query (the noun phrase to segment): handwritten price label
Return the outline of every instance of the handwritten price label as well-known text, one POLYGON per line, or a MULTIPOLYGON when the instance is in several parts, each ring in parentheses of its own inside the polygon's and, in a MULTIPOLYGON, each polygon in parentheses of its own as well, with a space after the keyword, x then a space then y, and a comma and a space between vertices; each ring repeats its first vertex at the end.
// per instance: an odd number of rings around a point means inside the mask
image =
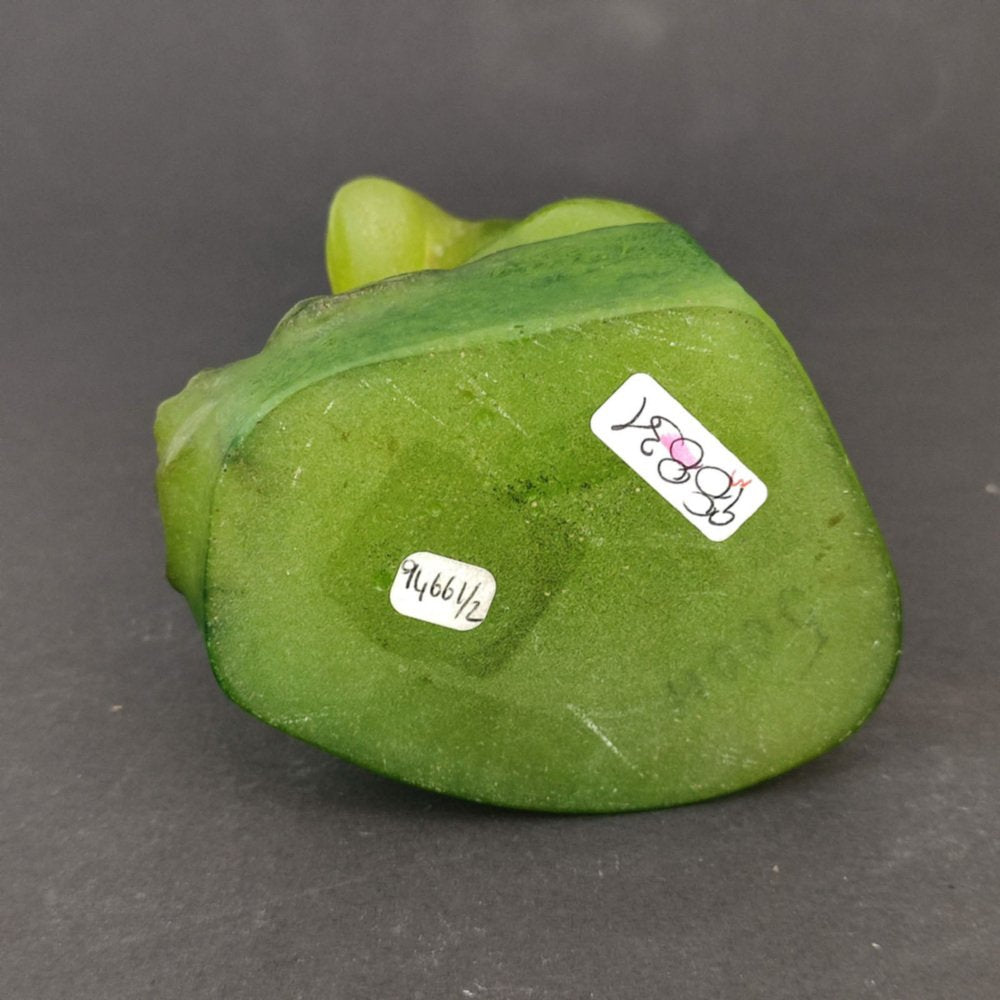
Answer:
POLYGON ((390 602, 393 608, 402 615, 456 630, 467 631, 477 627, 485 619, 496 592, 496 580, 487 569, 429 552, 416 552, 405 558, 399 567, 390 591, 390 602))
POLYGON ((682 515, 712 541, 723 541, 732 535, 767 499, 767 487, 649 374, 639 373, 630 376, 590 419, 593 433, 682 515))

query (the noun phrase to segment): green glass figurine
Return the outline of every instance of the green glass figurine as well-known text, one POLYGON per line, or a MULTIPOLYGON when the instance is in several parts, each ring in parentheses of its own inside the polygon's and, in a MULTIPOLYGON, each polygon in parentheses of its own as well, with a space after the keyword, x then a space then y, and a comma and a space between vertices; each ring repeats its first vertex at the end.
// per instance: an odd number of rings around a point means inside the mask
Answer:
POLYGON ((759 306, 678 227, 631 205, 589 198, 558 202, 520 221, 464 222, 388 180, 364 177, 341 188, 332 204, 326 249, 333 294, 305 300, 286 314, 259 355, 195 377, 157 413, 158 491, 166 534, 169 578, 191 603, 220 684, 239 705, 271 725, 385 775, 467 799, 535 810, 593 812, 646 809, 719 796, 777 775, 840 743, 863 723, 886 689, 899 654, 900 612, 896 579, 873 515, 826 413, 789 345, 759 306))

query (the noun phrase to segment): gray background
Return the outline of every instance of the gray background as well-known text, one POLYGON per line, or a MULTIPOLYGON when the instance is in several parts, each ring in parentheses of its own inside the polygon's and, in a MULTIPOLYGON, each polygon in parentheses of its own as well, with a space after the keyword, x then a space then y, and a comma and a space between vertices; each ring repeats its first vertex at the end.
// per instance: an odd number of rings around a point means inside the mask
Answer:
POLYGON ((0 4, 0 435, 0 790, 0 996, 14 1000, 153 998, 661 998, 995 998, 998 994, 997 612, 1000 463, 998 444, 998 6, 990 3, 560 3, 72 4, 0 4), (894 686, 870 723, 846 745, 792 774, 739 796, 687 808, 607 818, 525 816, 448 800, 375 777, 271 730, 234 708, 215 687, 198 634, 181 600, 163 581, 151 427, 155 405, 199 369, 254 352, 289 305, 324 288, 322 241, 326 202, 338 183, 369 171, 395 177, 466 215, 521 214, 562 195, 603 194, 640 202, 683 224, 768 308, 799 353, 836 422, 886 535, 902 582, 906 615, 906 648, 894 686))

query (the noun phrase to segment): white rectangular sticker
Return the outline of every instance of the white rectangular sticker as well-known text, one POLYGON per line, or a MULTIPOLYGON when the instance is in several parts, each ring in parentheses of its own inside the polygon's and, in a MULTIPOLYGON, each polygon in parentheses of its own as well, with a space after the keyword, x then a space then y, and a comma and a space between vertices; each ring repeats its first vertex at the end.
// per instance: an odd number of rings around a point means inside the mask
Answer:
POLYGON ((593 415, 590 426, 594 434, 711 541, 723 541, 735 532, 767 499, 766 485, 744 465, 674 398, 648 374, 636 373, 629 377, 593 415))
POLYGON ((484 568, 429 552, 414 552, 401 562, 390 590, 390 604, 401 615, 464 632, 476 628, 485 619, 496 592, 496 581, 492 574, 484 568))

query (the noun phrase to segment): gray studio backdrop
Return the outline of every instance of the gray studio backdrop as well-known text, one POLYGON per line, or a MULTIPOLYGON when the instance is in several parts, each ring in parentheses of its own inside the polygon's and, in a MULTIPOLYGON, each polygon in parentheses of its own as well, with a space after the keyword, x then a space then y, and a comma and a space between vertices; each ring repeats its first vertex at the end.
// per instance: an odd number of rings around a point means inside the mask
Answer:
POLYGON ((487 3, 39 3, 0 3, 0 323, 0 996, 14 1000, 181 997, 543 1000, 587 998, 985 1000, 997 996, 997 566, 1000 508, 997 198, 999 7, 977 2, 487 3), (638 202, 683 224, 775 316, 810 372, 842 435, 888 540, 903 585, 907 643, 896 683, 870 723, 843 747, 795 773, 739 796, 673 811, 600 818, 526 816, 446 800, 372 776, 267 728, 233 707, 214 686, 199 637, 182 601, 163 581, 151 427, 155 405, 199 369, 254 352, 295 300, 324 290, 321 236, 332 189, 358 173, 385 173, 470 216, 521 214, 562 195, 600 194, 638 202))

